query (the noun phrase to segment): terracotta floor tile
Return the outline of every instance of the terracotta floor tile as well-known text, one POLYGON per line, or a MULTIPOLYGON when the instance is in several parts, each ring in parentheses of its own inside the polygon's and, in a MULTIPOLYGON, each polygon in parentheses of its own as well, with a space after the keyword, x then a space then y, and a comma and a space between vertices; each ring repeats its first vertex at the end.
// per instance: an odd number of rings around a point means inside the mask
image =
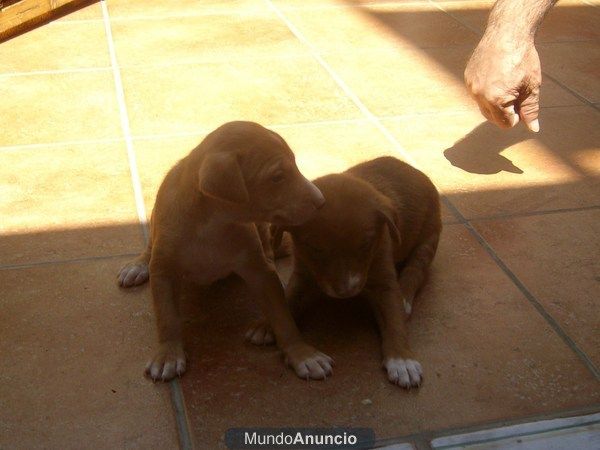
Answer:
POLYGON ((123 69, 122 74, 131 127, 133 135, 148 135, 164 133, 195 132, 199 130, 211 130, 225 122, 233 120, 250 120, 267 124, 276 124, 362 117, 360 112, 328 75, 312 58, 298 58, 293 60, 281 59, 177 66, 157 69, 123 69))
POLYGON ((600 366, 600 306, 597 300, 600 292, 598 288, 600 265, 600 208, 594 210, 489 221, 476 221, 474 225, 491 245, 500 257, 506 263, 563 329, 590 358, 596 366, 600 366))
POLYGON ((121 129, 112 73, 108 70, 99 72, 44 74, 5 77, 0 84, 0 117, 5 122, 10 121, 11 127, 4 127, 0 139, 0 146, 109 138, 121 137, 121 129))
POLYGON ((408 48, 390 52, 366 52, 358 54, 334 55, 327 55, 326 59, 341 77, 375 115, 383 116, 422 112, 441 111, 476 108, 467 95, 462 78, 464 67, 472 50, 467 47, 453 47, 449 48, 425 49, 408 48))
POLYGON ((446 226, 428 285, 422 291, 410 325, 412 346, 424 366, 425 382, 419 391, 405 392, 389 384, 381 368, 378 338, 373 320, 362 302, 325 300, 300 323, 308 340, 336 359, 334 376, 324 382, 304 382, 284 367, 279 354, 274 348, 257 348, 243 342, 243 334, 256 310, 254 302, 247 298, 242 283, 233 280, 194 294, 195 307, 188 309, 188 348, 191 360, 189 372, 181 380, 198 446, 205 448, 223 447, 222 439, 226 429, 238 426, 356 426, 373 427, 379 439, 427 430, 466 425, 588 404, 600 399, 595 379, 487 255, 462 225, 446 226), (198 296, 206 297, 200 304, 198 296))
POLYGON ((416 160, 418 165, 431 176, 442 192, 448 195, 465 217, 472 218, 496 215, 600 205, 600 170, 598 146, 600 141, 598 126, 599 113, 591 108, 583 107, 543 108, 540 119, 542 130, 537 136, 520 127, 509 131, 501 130, 486 122, 476 113, 433 116, 417 116, 384 122, 416 160))
MULTIPOLYGON (((594 7, 581 1, 572 1, 570 2, 561 2, 551 9, 540 28, 536 37, 536 43, 551 42, 566 42, 571 41, 598 40, 600 36, 600 31, 597 25, 600 18, 600 9, 594 7)), ((487 20, 494 2, 449 1, 439 3, 443 8, 463 23, 471 28, 483 33, 487 24, 487 20)))
POLYGON ((154 326, 147 294, 134 296, 118 289, 114 280, 116 269, 125 261, 112 259, 107 261, 55 265, 39 268, 0 271, 1 298, 0 303, 3 313, 3 325, 0 331, 0 350, 5 357, 0 374, 0 396, 4 405, 0 410, 0 448, 178 448, 176 429, 167 386, 154 385, 143 377, 143 367, 154 337, 154 326))
POLYGON ((269 10, 264 1, 258 0, 209 0, 205 1, 191 0, 178 0, 176 4, 171 3, 158 0, 146 0, 142 2, 127 0, 110 0, 107 4, 111 19, 116 18, 149 17, 164 17, 168 15, 179 15, 183 16, 220 14, 224 13, 235 14, 262 13, 269 10))
POLYGON ((15 72, 25 72, 39 70, 66 69, 96 67, 110 67, 110 62, 103 22, 82 23, 70 22, 69 23, 49 24, 35 29, 12 39, 0 45, 0 73, 15 72), (78 45, 73 45, 73 41, 77 41, 78 45), (41 41, 45 45, 40 45, 41 41))
POLYGON ((137 252, 142 246, 142 236, 137 217, 125 147, 123 143, 78 145, 11 150, 0 150, 3 163, 0 167, 0 213, 2 219, 0 226, 0 265, 26 263, 137 252))
POLYGON ((234 61, 240 59, 282 56, 294 54, 307 55, 307 51, 280 20, 272 14, 265 15, 220 15, 167 18, 159 20, 117 20, 112 22, 112 27, 118 61, 120 66, 143 64, 148 65, 155 64, 184 63, 206 61, 234 61), (154 31, 148 35, 149 25, 154 31))
POLYGON ((550 75, 591 102, 595 103, 600 101, 600 45, 596 42, 580 42, 578 43, 540 44, 538 48, 543 65, 543 70, 550 75))
POLYGON ((348 53, 356 50, 391 49, 399 47, 445 47, 455 45, 465 45, 474 48, 478 40, 476 35, 433 5, 424 2, 409 4, 397 4, 382 6, 372 5, 359 8, 333 8, 322 10, 302 9, 286 12, 288 18, 318 50, 323 51, 348 53))

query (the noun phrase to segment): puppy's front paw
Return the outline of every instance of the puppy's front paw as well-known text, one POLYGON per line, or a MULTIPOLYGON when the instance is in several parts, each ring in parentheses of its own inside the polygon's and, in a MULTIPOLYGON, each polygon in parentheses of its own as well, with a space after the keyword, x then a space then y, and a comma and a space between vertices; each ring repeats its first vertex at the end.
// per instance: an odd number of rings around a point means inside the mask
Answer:
POLYGON ((272 330, 269 324, 265 321, 261 321, 251 326, 245 335, 245 339, 255 345, 271 345, 275 343, 275 338, 272 330))
POLYGON ((387 371, 389 381, 401 387, 408 389, 412 387, 420 387, 423 377, 422 367, 418 361, 410 359, 393 358, 389 358, 384 361, 384 366, 387 371))
POLYGON ((299 377, 307 380, 312 379, 324 380, 333 373, 332 364, 333 366, 333 359, 310 346, 305 344, 299 344, 285 350, 285 361, 287 365, 291 366, 299 377))
POLYGON ((180 376, 186 371, 186 358, 181 343, 176 342, 162 343, 159 350, 152 360, 147 363, 144 373, 154 381, 161 381, 168 382, 176 376, 180 376))
POLYGON ((119 286, 126 288, 143 284, 149 279, 149 270, 147 264, 134 262, 130 262, 121 268, 118 277, 118 282, 119 286))

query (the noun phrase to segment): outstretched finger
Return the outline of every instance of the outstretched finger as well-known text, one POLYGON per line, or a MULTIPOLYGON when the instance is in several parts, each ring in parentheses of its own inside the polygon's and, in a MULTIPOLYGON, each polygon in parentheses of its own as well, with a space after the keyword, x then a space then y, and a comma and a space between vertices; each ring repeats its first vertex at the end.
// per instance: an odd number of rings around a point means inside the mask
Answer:
POLYGON ((535 88, 527 96, 517 99, 519 115, 530 131, 538 133, 540 129, 538 116, 539 112, 539 88, 535 88))

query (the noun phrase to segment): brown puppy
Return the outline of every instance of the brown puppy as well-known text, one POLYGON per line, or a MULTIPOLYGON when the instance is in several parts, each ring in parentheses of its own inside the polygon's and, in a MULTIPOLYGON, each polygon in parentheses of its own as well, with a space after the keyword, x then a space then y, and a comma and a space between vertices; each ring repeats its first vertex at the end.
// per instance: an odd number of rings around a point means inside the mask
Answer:
POLYGON ((255 123, 249 122, 230 122, 210 133, 196 148, 169 171, 159 189, 151 220, 151 234, 146 251, 122 268, 118 276, 119 284, 124 287, 138 285, 150 279, 160 347, 145 369, 151 379, 167 381, 185 372, 186 362, 182 339, 182 325, 178 310, 179 287, 184 279, 205 285, 235 273, 245 280, 271 327, 286 359, 300 377, 323 379, 331 372, 331 359, 304 343, 285 303, 283 288, 275 271, 269 246, 260 236, 265 236, 266 222, 283 225, 297 225, 309 219, 325 202, 321 191, 299 173, 292 150, 279 135, 255 123))
MULTIPOLYGON (((424 174, 405 163, 391 157, 382 157, 356 166, 341 174, 328 175, 313 181, 328 201, 310 220, 299 226, 277 227, 275 239, 279 238, 284 228, 291 233, 294 246, 294 270, 286 289, 286 295, 293 315, 299 315, 310 301, 318 297, 317 287, 331 297, 342 298, 364 295, 372 306, 381 332, 383 360, 390 381, 402 387, 420 386, 422 376, 421 366, 412 356, 407 343, 405 321, 411 312, 413 299, 424 281, 427 270, 435 254, 441 230, 439 196, 435 187, 424 174)), ((258 327, 250 332, 267 342, 271 339, 268 327, 258 327)))

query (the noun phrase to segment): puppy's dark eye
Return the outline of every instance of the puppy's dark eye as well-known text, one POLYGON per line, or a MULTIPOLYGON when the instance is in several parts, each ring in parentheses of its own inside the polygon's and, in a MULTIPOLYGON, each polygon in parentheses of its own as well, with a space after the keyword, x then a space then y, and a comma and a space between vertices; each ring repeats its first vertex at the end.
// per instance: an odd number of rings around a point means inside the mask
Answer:
POLYGON ((282 182, 285 178, 284 174, 283 172, 279 172, 271 177, 271 182, 275 184, 278 184, 282 182))

